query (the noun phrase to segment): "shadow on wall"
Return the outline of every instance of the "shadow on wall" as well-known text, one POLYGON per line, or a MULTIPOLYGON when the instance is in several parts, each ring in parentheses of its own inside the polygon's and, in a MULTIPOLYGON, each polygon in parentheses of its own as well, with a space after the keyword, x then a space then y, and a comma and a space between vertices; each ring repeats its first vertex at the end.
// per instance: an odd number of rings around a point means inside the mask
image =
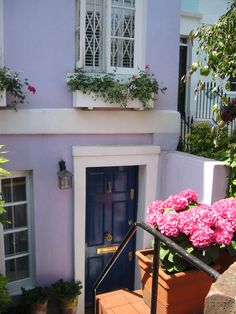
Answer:
POLYGON ((178 193, 182 190, 187 189, 191 189, 197 192, 199 201, 209 204, 225 197, 226 193, 227 185, 228 168, 226 163, 189 154, 175 151, 176 152, 162 152, 160 156, 159 167, 159 172, 157 198, 164 199, 173 194, 178 193))

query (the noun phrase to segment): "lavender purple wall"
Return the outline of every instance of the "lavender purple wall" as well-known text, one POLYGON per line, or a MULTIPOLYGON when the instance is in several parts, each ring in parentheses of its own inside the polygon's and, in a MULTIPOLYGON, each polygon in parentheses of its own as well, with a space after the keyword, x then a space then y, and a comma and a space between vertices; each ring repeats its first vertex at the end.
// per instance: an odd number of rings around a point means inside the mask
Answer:
MULTIPOLYGON (((75 37, 74 33, 75 25, 75 1, 61 0, 20 0, 4 0, 4 64, 18 71, 22 72, 22 76, 28 77, 30 81, 37 89, 37 93, 33 96, 29 95, 29 104, 23 107, 44 108, 59 108, 72 106, 72 99, 65 82, 66 74, 74 69, 75 51, 75 37)), ((159 81, 163 81, 164 86, 168 88, 165 95, 160 95, 159 108, 176 110, 177 106, 178 53, 179 35, 180 0, 148 0, 147 33, 147 43, 146 60, 159 81)))
POLYGON ((177 106, 178 73, 179 55, 179 39, 180 17, 180 1, 166 0, 158 1, 160 0, 148 0, 147 37, 147 51, 146 53, 147 63, 151 65, 151 69, 155 74, 159 82, 163 82, 163 85, 167 87, 167 90, 164 95, 160 92, 158 105, 158 109, 171 109, 176 110, 177 106))
POLYGON ((29 97, 30 105, 27 107, 40 108, 53 108, 68 107, 72 106, 72 97, 67 88, 65 82, 66 74, 74 69, 75 52, 74 36, 75 24, 75 1, 61 0, 20 0, 4 0, 4 64, 18 71, 22 72, 22 76, 28 77, 30 81, 37 89, 37 93, 33 96, 29 97))
MULTIPOLYGON (((69 135, 59 136, 53 135, 28 135, 16 135, 0 136, 0 143, 6 145, 9 160, 8 170, 31 170, 33 175, 36 264, 36 277, 38 284, 46 284, 61 277, 68 278, 73 276, 73 191, 69 190, 62 191, 57 188, 57 181, 58 161, 62 158, 66 161, 68 170, 73 171, 72 164, 72 145, 134 145, 163 144, 162 135, 156 137, 152 134, 140 135, 131 134, 127 135, 69 135)), ((23 77, 28 77, 31 84, 35 86, 37 90, 36 95, 28 95, 29 103, 22 106, 24 108, 72 108, 72 96, 69 92, 65 82, 66 74, 74 69, 75 43, 74 39, 75 19, 75 0, 4 0, 4 65, 21 72, 23 77)), ((166 95, 160 97, 158 108, 175 110, 177 105, 178 49, 180 0, 148 0, 147 50, 146 55, 147 62, 158 79, 164 83, 168 88, 166 95)), ((172 135, 168 134, 164 141, 170 141, 172 146, 172 135)))
POLYGON ((150 135, 128 136, 66 136, 58 136, 54 135, 42 136, 19 136, 0 136, 0 142, 5 144, 8 151, 7 157, 10 161, 6 164, 6 168, 11 171, 18 170, 27 170, 32 171, 33 179, 34 220, 35 240, 36 264, 36 279, 38 284, 48 284, 60 278, 71 278, 73 273, 73 190, 60 190, 57 186, 57 180, 58 162, 62 159, 66 161, 66 166, 69 171, 73 172, 72 156, 72 145, 96 145, 98 142, 103 145, 152 144, 152 138, 150 135))

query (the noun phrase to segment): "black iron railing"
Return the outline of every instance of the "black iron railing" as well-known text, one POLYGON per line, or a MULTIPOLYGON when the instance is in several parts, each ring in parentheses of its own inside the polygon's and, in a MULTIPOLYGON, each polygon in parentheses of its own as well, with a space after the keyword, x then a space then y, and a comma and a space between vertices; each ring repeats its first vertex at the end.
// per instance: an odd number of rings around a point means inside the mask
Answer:
POLYGON ((157 314, 157 296, 158 278, 159 258, 159 254, 160 242, 164 243, 169 247, 176 251, 182 257, 193 265, 200 270, 204 272, 211 277, 214 281, 218 278, 220 274, 200 260, 194 256, 190 254, 180 246, 164 235, 158 231, 152 228, 146 224, 142 222, 134 222, 131 227, 124 239, 119 246, 116 252, 102 272, 96 281, 93 287, 93 294, 92 298, 93 310, 93 314, 96 314, 96 295, 97 289, 124 249, 136 232, 139 227, 154 236, 154 244, 153 267, 152 293, 151 302, 151 307, 150 314, 157 314))

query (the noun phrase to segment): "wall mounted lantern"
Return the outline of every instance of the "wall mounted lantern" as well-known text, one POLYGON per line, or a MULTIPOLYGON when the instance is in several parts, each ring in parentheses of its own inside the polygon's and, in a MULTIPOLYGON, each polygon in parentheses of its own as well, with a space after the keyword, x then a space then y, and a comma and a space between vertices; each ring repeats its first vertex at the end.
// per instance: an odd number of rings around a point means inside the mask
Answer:
POLYGON ((58 187, 61 189, 71 189, 72 187, 72 173, 66 170, 65 160, 64 162, 62 159, 59 163, 59 169, 61 169, 57 172, 58 178, 58 187))

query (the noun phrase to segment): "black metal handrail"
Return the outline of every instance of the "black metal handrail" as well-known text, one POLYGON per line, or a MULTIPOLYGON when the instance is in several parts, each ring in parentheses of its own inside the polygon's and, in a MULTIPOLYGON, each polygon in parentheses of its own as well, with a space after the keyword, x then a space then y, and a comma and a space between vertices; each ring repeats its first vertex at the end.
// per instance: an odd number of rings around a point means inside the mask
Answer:
POLYGON ((135 233, 139 227, 154 236, 154 244, 153 267, 152 293, 151 302, 151 314, 156 314, 157 298, 158 277, 159 259, 159 254, 160 242, 164 243, 169 247, 173 249, 185 259, 193 265, 200 270, 204 272, 211 277, 214 282, 218 278, 220 274, 196 257, 189 253, 184 249, 173 241, 158 231, 152 228, 146 224, 142 222, 138 222, 133 223, 130 229, 126 235, 124 239, 119 246, 118 249, 114 255, 110 260, 102 272, 97 279, 93 286, 92 296, 93 314, 96 314, 96 292, 98 287, 101 283, 122 252, 135 233))

